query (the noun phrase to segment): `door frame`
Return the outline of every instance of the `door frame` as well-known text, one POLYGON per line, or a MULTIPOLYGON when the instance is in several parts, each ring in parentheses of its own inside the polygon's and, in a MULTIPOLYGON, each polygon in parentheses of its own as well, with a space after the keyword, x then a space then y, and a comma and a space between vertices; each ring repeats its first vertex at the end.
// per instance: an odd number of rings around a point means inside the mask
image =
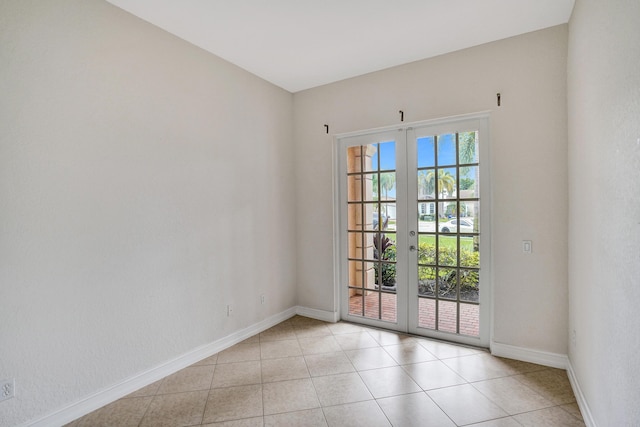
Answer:
MULTIPOLYGON (((340 139, 366 137, 375 134, 395 132, 402 132, 405 149, 408 144, 406 140, 407 131, 413 128, 454 126, 462 122, 479 121, 481 140, 479 147, 481 183, 480 192, 481 207, 480 224, 481 229, 480 250, 481 255, 480 268, 480 284, 487 292, 480 292, 480 336, 472 337, 431 330, 415 328, 410 315, 416 313, 418 298, 411 300, 409 295, 414 293, 411 284, 401 292, 399 285, 397 295, 399 306, 401 297, 405 299, 407 308, 403 313, 404 319, 399 318, 402 310, 397 311, 397 324, 393 324, 365 318, 358 318, 359 323, 446 340, 452 340, 459 343, 484 347, 488 347, 493 333, 493 279, 491 255, 491 211, 493 206, 491 192, 490 144, 489 123, 490 113, 486 111, 475 113, 399 124, 378 128, 337 134, 333 135, 332 153, 333 157, 333 189, 334 237, 333 241, 334 257, 334 305, 338 319, 344 319, 347 308, 343 307, 343 293, 348 291, 342 284, 346 273, 343 269, 343 258, 346 254, 345 233, 341 233, 344 223, 342 203, 347 198, 341 186, 342 162, 341 164, 340 139), (416 307, 410 307, 415 303, 416 307)), ((408 255, 408 236, 404 235, 408 227, 403 230, 397 230, 397 250, 408 255)), ((410 174, 406 154, 402 160, 396 156, 396 171, 404 171, 410 174)), ((403 215, 404 223, 408 225, 408 203, 401 208, 397 202, 398 215, 403 215)), ((408 191, 407 185, 396 188, 399 193, 396 198, 400 199, 401 194, 408 191)), ((405 267, 404 279, 409 283, 405 267)), ((402 256, 406 260, 409 265, 409 256, 402 256)))
MULTIPOLYGON (((369 130, 362 132, 353 132, 349 134, 336 135, 337 171, 346 170, 346 164, 341 163, 340 140, 350 139, 348 146, 358 146, 381 142, 380 138, 387 140, 393 139, 396 145, 396 203, 396 217, 405 223, 407 215, 407 204, 397 203, 397 200, 407 200, 407 194, 406 179, 399 180, 399 171, 406 171, 406 130, 402 125, 380 129, 369 130), (401 156, 397 155, 400 150, 401 156)), ((343 224, 347 224, 347 211, 341 209, 342 204, 347 202, 347 194, 340 189, 340 171, 335 176, 338 187, 338 201, 334 208, 337 215, 336 229, 337 233, 334 243, 340 251, 347 246, 347 233, 340 233, 343 224)), ((408 330, 408 317, 407 306, 401 307, 397 303, 396 310, 396 323, 364 317, 358 319, 359 323, 382 328, 404 332, 408 330)), ((348 295, 348 289, 343 289, 339 284, 347 278, 348 272, 342 269, 343 263, 337 257, 335 266, 337 270, 339 309, 340 319, 348 316, 341 303, 344 297, 343 293, 348 295)), ((395 231, 397 258, 406 259, 408 251, 407 246, 407 234, 405 229, 395 231)), ((396 302, 408 300, 408 288, 398 287, 396 291, 396 302)), ((397 282, 408 282, 407 269, 403 268, 397 272, 397 282)))

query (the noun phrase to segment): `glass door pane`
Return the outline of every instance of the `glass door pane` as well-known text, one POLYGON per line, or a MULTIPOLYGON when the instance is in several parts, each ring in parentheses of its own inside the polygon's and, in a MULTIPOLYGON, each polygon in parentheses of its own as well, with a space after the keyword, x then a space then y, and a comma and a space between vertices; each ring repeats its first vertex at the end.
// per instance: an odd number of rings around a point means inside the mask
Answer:
POLYGON ((347 246, 348 268, 348 314, 369 319, 397 323, 397 310, 397 186, 396 141, 391 140, 346 147, 347 180, 347 229, 348 239, 347 246))
POLYGON ((480 185, 480 176, 486 173, 487 144, 483 139, 487 131, 488 119, 479 115, 471 119, 435 122, 386 130, 338 137, 338 167, 340 208, 337 259, 340 264, 339 277, 341 317, 346 320, 475 345, 488 345, 488 275, 489 221, 485 211, 486 184, 480 185))
POLYGON ((417 231, 417 252, 410 260, 410 270, 411 289, 417 297, 417 303, 410 303, 415 309, 411 311, 410 332, 472 343, 485 342, 481 339, 480 318, 481 273, 480 252, 480 211, 481 203, 480 188, 481 150, 480 137, 480 120, 470 125, 455 124, 412 129, 408 139, 409 164, 416 167, 409 175, 412 180, 409 187, 414 205, 410 208, 409 229, 413 223, 417 231))

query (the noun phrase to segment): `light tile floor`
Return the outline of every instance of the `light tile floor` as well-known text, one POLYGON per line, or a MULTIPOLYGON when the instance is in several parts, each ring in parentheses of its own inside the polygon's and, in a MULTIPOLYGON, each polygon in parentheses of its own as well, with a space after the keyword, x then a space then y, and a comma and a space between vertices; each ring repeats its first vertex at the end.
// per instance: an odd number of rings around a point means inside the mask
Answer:
POLYGON ((332 324, 297 316, 264 332, 150 385, 69 424, 74 427, 126 426, 219 426, 242 427, 265 426, 403 426, 440 427, 469 425, 487 427, 534 426, 584 426, 565 371, 491 356, 486 351, 344 323, 332 324))

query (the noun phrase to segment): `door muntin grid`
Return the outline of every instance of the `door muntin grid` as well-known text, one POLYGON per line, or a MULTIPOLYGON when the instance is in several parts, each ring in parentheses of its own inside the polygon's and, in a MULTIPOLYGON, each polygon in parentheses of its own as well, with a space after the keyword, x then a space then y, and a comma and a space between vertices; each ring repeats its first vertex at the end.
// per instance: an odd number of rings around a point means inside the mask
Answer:
POLYGON ((347 234, 349 315, 390 322, 397 322, 397 271, 396 244, 397 240, 396 225, 397 216, 396 179, 396 141, 382 141, 375 143, 347 147, 347 234))
POLYGON ((409 124, 404 126, 346 134, 336 137, 337 185, 336 202, 339 198, 336 256, 340 268, 336 272, 336 285, 339 289, 342 318, 365 324, 473 345, 487 346, 489 342, 490 292, 490 212, 486 211, 489 198, 487 181, 482 186, 483 213, 480 227, 480 186, 479 175, 482 157, 483 176, 488 176, 488 114, 480 113, 460 117, 409 124), (355 147, 363 148, 390 141, 396 142, 396 168, 378 166, 374 160, 369 166, 348 159, 348 148, 355 147), (373 186, 373 175, 393 171, 396 175, 396 195, 362 191, 368 185, 373 186), (374 242, 383 231, 395 244, 397 260, 381 259, 372 252, 378 242, 374 242), (396 293, 382 288, 377 288, 382 265, 396 263, 396 293), (469 129, 475 129, 473 158, 465 161, 461 156, 459 140, 469 129), (350 304, 350 292, 359 292, 360 301, 364 292, 373 295, 377 304, 368 311, 362 303, 356 311, 350 304), (394 203, 398 218, 395 229, 380 229, 386 218, 380 215, 385 211, 382 203, 394 203), (384 311, 385 297, 393 297, 393 307, 397 308, 396 323, 379 319, 384 311), (463 291, 470 281, 484 284, 477 300, 463 291), (432 158, 418 156, 417 144, 433 144, 432 158), (419 290, 419 276, 434 281, 432 286, 419 290), (434 183, 429 187, 418 185, 419 174, 434 183), (475 329, 470 331, 465 322, 470 317, 475 323, 475 329), (360 187, 360 195, 347 189, 356 183, 360 187), (455 189, 448 184, 444 172, 453 177, 455 189), (349 247, 349 241, 360 241, 358 250, 349 247), (440 156, 436 155, 436 140, 441 139, 440 156), (418 250, 420 244, 429 243, 431 248, 418 250), (359 222, 349 224, 350 218, 358 215, 359 222), (373 289, 367 288, 366 281, 373 280, 373 289), (478 252, 479 248, 483 253, 481 266, 478 252), (357 269, 359 273, 356 280, 353 273, 357 269), (450 140, 447 148, 446 134, 450 140), (430 135, 431 142, 424 140, 430 135))
POLYGON ((465 132, 439 133, 416 138, 417 174, 417 188, 416 201, 417 205, 418 253, 417 271, 418 285, 418 327, 436 331, 479 337, 480 250, 480 224, 479 135, 477 130, 465 132))

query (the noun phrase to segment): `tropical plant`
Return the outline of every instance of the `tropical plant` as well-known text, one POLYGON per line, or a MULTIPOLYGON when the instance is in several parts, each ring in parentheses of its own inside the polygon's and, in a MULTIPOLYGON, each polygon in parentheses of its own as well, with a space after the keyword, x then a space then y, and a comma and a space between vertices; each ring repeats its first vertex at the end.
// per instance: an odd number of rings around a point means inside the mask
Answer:
MULTIPOLYGON (((429 170, 426 174, 422 173, 418 175, 419 182, 419 186, 425 190, 425 194, 432 194, 438 191, 441 199, 444 199, 445 195, 453 195, 456 188, 456 179, 450 172, 445 169, 437 169, 437 175, 435 170, 429 170)), ((443 202, 439 202, 439 216, 444 216, 443 202)))
POLYGON ((371 176, 372 180, 372 186, 373 200, 379 200, 379 188, 378 184, 379 180, 379 173, 375 173, 371 176))
POLYGON ((375 270, 375 282, 384 286, 394 286, 396 282, 396 267, 395 263, 396 259, 396 250, 394 246, 394 242, 383 234, 376 234, 374 237, 374 258, 382 262, 376 263, 375 270))
POLYGON ((384 173, 380 175, 380 186, 384 193, 384 196, 385 200, 388 199, 388 192, 392 190, 394 188, 395 184, 395 174, 393 173, 384 173))
MULTIPOLYGON (((465 164, 474 163, 478 161, 476 150, 476 144, 478 136, 477 132, 465 132, 459 134, 459 156, 461 164, 465 164)), ((461 176, 460 181, 460 190, 474 189, 477 191, 476 183, 479 182, 479 167, 460 167, 460 172, 461 176), (469 179, 469 175, 472 168, 474 171, 474 176, 469 179)), ((477 253, 479 249, 479 240, 477 236, 474 239, 474 249, 477 253)), ((478 232, 478 221, 474 221, 474 232, 478 232)))
MULTIPOLYGON (((475 180, 471 178, 464 177, 460 177, 460 190, 463 190, 474 189, 475 185, 475 180)), ((468 168, 461 168, 461 173, 463 169, 470 169, 468 168)))
POLYGON ((418 180, 419 192, 423 198, 424 197, 431 198, 435 191, 435 183, 434 176, 432 171, 427 172, 425 171, 418 171, 418 180))
POLYGON ((420 174, 421 184, 426 190, 427 194, 432 193, 437 189, 442 199, 446 195, 452 195, 455 190, 456 182, 455 177, 448 171, 444 169, 438 169, 437 176, 435 171, 431 170, 425 174, 420 174))
MULTIPOLYGON (((395 186, 395 173, 380 173, 382 174, 375 173, 372 177, 373 195, 377 196, 381 191, 384 196, 381 200, 388 200, 388 194, 395 186)), ((388 216, 387 206, 385 204, 385 215, 388 216)), ((378 198, 375 196, 374 200, 378 198)))
POLYGON ((386 256, 386 251, 394 245, 394 242, 384 234, 375 234, 373 239, 374 245, 374 259, 386 259, 385 254, 386 256))
POLYGON ((436 187, 440 194, 440 197, 444 199, 445 195, 451 195, 455 192, 456 182, 455 177, 448 171, 443 169, 439 169, 437 177, 437 185, 436 187))
POLYGON ((476 156, 476 144, 477 132, 465 132, 463 133, 459 133, 459 158, 461 164, 465 164, 474 163, 476 156))

